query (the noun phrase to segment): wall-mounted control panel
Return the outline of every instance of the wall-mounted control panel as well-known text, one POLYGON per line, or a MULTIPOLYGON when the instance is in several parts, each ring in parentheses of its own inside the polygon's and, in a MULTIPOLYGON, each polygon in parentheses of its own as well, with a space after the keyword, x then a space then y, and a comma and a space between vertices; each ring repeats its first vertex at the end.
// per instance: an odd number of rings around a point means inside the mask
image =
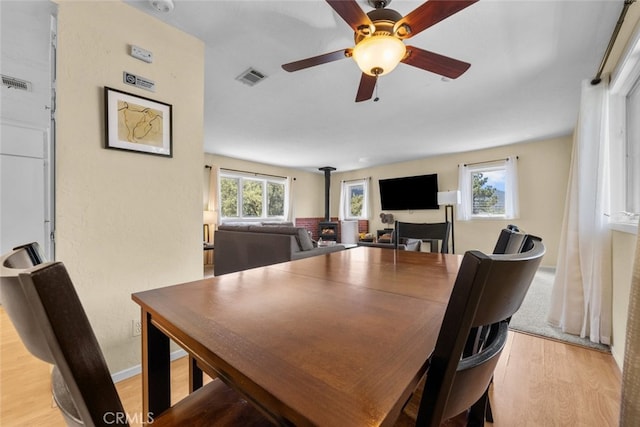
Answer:
POLYGON ((132 57, 136 58, 148 63, 152 63, 153 61, 153 56, 152 52, 144 49, 140 47, 134 45, 130 45, 131 49, 130 53, 132 57))

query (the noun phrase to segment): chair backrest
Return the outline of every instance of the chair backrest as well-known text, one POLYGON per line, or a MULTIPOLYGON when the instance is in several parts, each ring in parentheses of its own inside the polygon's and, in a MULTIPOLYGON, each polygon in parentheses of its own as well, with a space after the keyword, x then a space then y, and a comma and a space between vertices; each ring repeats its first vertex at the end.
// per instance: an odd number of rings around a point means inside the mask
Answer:
POLYGON ((501 230, 492 254, 512 254, 529 251, 533 246, 533 240, 541 241, 542 239, 539 237, 521 232, 517 226, 513 225, 510 225, 506 228, 501 230))
MULTIPOLYGON (((448 244, 451 226, 451 222, 433 223, 412 223, 395 221, 395 236, 394 241, 396 249, 403 238, 419 239, 423 240, 440 241, 440 248, 439 252, 444 253, 448 253, 448 244)), ((435 248, 434 244, 431 248, 435 248)))
MULTIPOLYGON (((491 377, 467 375, 456 378, 464 348, 472 327, 495 325, 503 323, 515 313, 521 304, 545 252, 544 245, 539 241, 533 241, 533 249, 524 253, 505 255, 486 255, 477 251, 465 252, 444 317, 439 336, 433 353, 419 410, 417 426, 439 426, 446 418, 456 407, 468 408, 481 397, 488 385, 491 377), (466 401, 458 401, 453 398, 459 394, 451 393, 454 387, 459 387, 480 390, 479 394, 464 393, 466 401)), ((490 347, 494 337, 490 337, 484 348, 490 347)), ((483 350, 468 357, 487 353, 483 350)))
POLYGON ((60 408, 68 422, 87 425, 105 425, 105 414, 125 414, 124 410, 112 380, 105 360, 82 305, 64 265, 59 262, 42 264, 19 273, 19 280, 27 302, 37 325, 43 335, 54 365, 54 383, 58 371, 63 383, 62 390, 68 391, 68 396, 54 395, 59 406, 65 404, 64 398, 69 396, 73 406, 60 408))
POLYGON ((18 277, 19 273, 43 262, 44 258, 37 243, 30 243, 18 247, 4 255, 0 259, 0 300, 23 343, 29 352, 38 358, 48 363, 53 363, 53 359, 43 334, 29 307, 18 277))
MULTIPOLYGON (((535 242, 541 242, 542 239, 533 235, 522 233, 516 225, 508 225, 506 228, 501 230, 495 247, 493 253, 494 255, 503 254, 516 254, 530 251, 533 247, 535 242)), ((482 346, 488 332, 487 328, 475 327, 470 332, 464 354, 466 356, 470 355, 478 351, 482 346)))
POLYGON ((537 271, 546 250, 541 240, 531 240, 532 247, 529 251, 512 254, 499 254, 485 255, 490 261, 491 271, 486 274, 486 282, 472 326, 478 326, 487 325, 510 318, 520 307, 537 271))
POLYGON ((470 408, 484 393, 491 381, 494 371, 507 339, 509 330, 507 321, 503 321, 487 327, 488 337, 482 349, 471 356, 462 358, 458 364, 448 397, 446 409, 441 419, 446 420, 455 416, 470 408))

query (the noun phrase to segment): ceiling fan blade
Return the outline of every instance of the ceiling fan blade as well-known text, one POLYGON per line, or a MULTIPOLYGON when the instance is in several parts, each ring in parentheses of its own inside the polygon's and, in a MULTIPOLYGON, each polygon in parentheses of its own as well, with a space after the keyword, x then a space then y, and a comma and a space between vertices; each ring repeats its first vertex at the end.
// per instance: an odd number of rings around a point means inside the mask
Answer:
POLYGON ((323 64, 331 62, 345 58, 350 54, 351 49, 344 49, 333 52, 324 54, 285 64, 281 65, 283 69, 289 72, 292 72, 307 68, 314 66, 323 64))
POLYGON ((354 31, 358 31, 358 27, 363 26, 371 26, 372 24, 370 19, 357 3, 355 0, 326 0, 329 5, 349 24, 354 31))
POLYGON ((408 55, 400 62, 453 79, 457 78, 465 72, 469 68, 471 64, 412 46, 407 46, 408 55))
POLYGON ((359 86, 355 102, 360 102, 368 100, 372 97, 375 88, 377 77, 368 75, 369 74, 362 73, 362 75, 359 86))
POLYGON ((414 36, 422 31, 473 4, 479 0, 429 0, 408 14, 396 23, 396 28, 403 24, 407 24, 411 28, 411 32, 403 38, 408 38, 414 36))

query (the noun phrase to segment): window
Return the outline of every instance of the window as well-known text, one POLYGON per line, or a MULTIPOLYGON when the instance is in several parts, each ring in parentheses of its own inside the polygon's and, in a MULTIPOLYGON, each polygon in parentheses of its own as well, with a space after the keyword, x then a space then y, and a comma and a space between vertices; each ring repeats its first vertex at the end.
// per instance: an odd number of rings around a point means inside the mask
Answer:
POLYGON ((631 92, 627 97, 626 107, 627 115, 626 161, 626 190, 625 211, 635 213, 640 213, 640 175, 640 123, 638 119, 640 116, 640 77, 631 92))
POLYGON ((634 229, 622 228, 626 231, 635 232, 640 211, 640 124, 637 119, 640 115, 640 31, 636 31, 629 41, 627 49, 613 74, 610 85, 609 110, 609 123, 611 127, 610 138, 610 192, 611 210, 610 214, 611 222, 626 227, 632 226, 634 229))
POLYGON ((470 172, 472 184, 472 191, 471 195, 472 199, 472 215, 477 216, 505 216, 505 191, 504 191, 506 176, 506 169, 502 168, 486 168, 470 172))
POLYGON ((517 157, 509 157, 509 158, 492 162, 485 162, 460 166, 459 177, 459 183, 461 194, 461 205, 458 211, 458 220, 465 220, 487 218, 514 219, 518 217, 517 170, 517 157))
POLYGON ((343 181, 342 183, 340 205, 340 219, 367 219, 369 210, 368 205, 369 196, 368 195, 368 178, 364 179, 361 179, 349 181, 343 181))
POLYGON ((219 182, 220 208, 222 220, 260 220, 264 219, 281 220, 285 218, 286 206, 286 194, 288 194, 288 187, 286 178, 244 174, 221 170, 219 182))

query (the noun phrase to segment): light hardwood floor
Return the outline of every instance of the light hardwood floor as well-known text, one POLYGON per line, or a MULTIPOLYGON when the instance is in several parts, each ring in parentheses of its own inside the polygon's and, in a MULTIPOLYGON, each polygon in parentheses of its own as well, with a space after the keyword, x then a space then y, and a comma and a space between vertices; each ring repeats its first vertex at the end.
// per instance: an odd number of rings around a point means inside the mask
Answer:
MULTIPOLYGON (((562 426, 601 427, 618 425, 620 394, 620 373, 611 355, 523 334, 511 332, 507 344, 495 373, 491 397, 495 420, 493 427, 529 426, 533 427, 562 426)), ((49 379, 50 366, 30 355, 21 343, 5 311, 0 306, 0 425, 4 427, 23 426, 65 426, 62 418, 52 402, 49 379)), ((126 411, 134 418, 141 413, 141 383, 139 375, 116 384, 126 411)), ((172 364, 173 397, 174 401, 187 393, 188 376, 186 359, 182 358, 172 364)))

